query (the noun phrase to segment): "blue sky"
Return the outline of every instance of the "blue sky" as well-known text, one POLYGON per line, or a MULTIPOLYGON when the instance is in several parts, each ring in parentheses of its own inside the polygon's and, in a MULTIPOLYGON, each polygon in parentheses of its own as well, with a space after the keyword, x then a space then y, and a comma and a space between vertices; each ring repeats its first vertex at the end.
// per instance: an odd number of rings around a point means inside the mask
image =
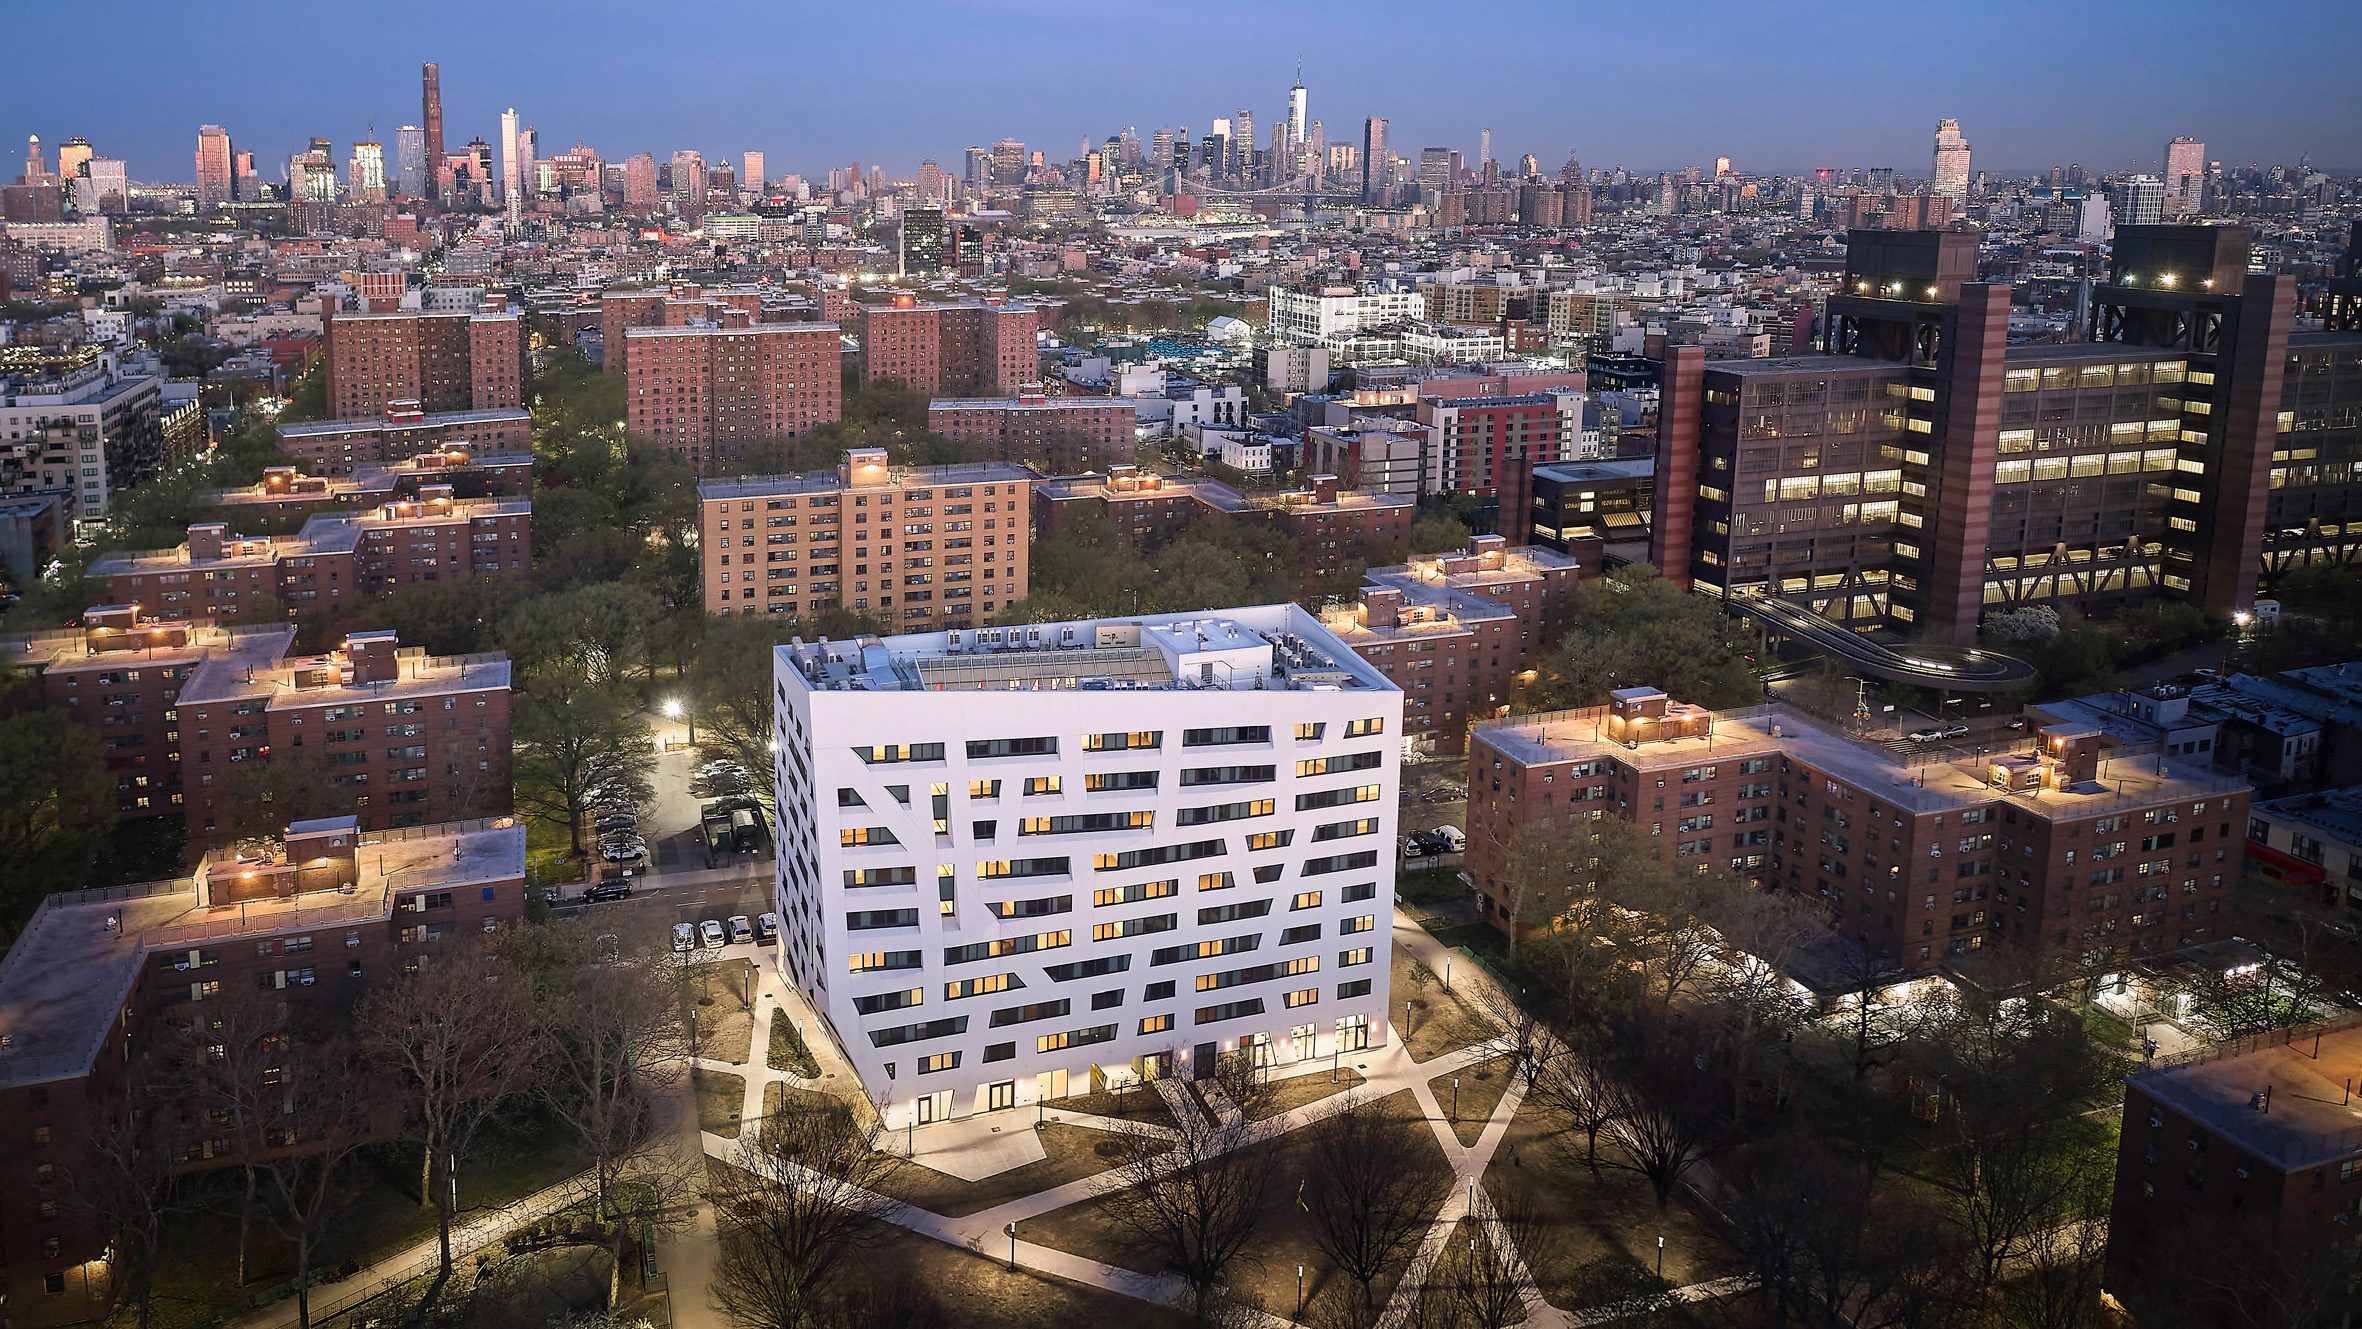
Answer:
POLYGON ((1089 136, 1186 124, 1197 132, 1244 106, 1266 127, 1280 117, 1300 52, 1312 109, 1332 140, 1357 141, 1363 116, 1387 115, 1398 152, 1444 144, 1474 155, 1479 129, 1491 126, 1496 158, 1532 151, 1553 168, 1575 147, 1586 165, 1656 170, 1732 156, 1742 170, 1791 171, 1822 165, 1890 165, 1924 175, 1936 119, 1958 117, 1983 169, 2155 166, 2173 134, 2197 134, 2226 163, 2310 160, 2326 167, 2362 167, 2362 85, 2349 66, 2362 41, 2362 4, 2351 0, 2177 0, 1955 4, 1923 0, 1643 3, 1505 0, 1138 4, 1123 0, 772 0, 573 0, 389 6, 332 0, 129 0, 96 8, 74 3, 10 6, 8 75, 0 80, 0 175, 13 176, 26 133, 53 145, 76 133, 129 162, 134 179, 188 180, 196 126, 220 122, 277 177, 287 155, 317 133, 339 145, 419 119, 418 63, 441 63, 449 143, 497 138, 498 111, 514 104, 552 152, 583 139, 609 158, 693 146, 715 159, 763 149, 774 175, 861 160, 905 175, 925 156, 955 167, 963 146, 1013 136, 1064 160, 1089 136))

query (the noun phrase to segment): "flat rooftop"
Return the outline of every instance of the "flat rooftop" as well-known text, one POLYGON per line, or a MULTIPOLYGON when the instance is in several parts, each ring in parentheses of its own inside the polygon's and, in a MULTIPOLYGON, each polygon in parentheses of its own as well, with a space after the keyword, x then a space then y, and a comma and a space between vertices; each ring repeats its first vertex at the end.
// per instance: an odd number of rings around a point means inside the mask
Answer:
POLYGON ((701 500, 774 497, 841 491, 851 489, 918 488, 951 485, 1039 480, 1038 474, 1021 464, 1002 462, 981 462, 929 467, 893 467, 888 481, 847 484, 836 469, 797 474, 700 480, 697 493, 701 500))
POLYGON ((1393 684, 1354 654, 1309 613, 1294 605, 1270 605, 1221 611, 1103 619, 808 643, 799 639, 776 650, 809 688, 822 691, 1138 691, 1393 690, 1393 684))
POLYGON ((2252 812, 2305 824, 2349 845, 2362 846, 2362 787, 2349 787, 2323 792, 2309 793, 2256 803, 2252 812))
POLYGON ((1916 814, 1979 806, 2003 798, 2033 815, 2054 819, 2226 794, 2249 788, 2245 781, 2160 759, 2154 751, 2118 756, 2102 751, 2096 779, 2070 787, 2006 792, 1991 782, 1995 762, 2031 759, 2039 737, 1990 744, 1984 754, 1944 748, 1917 750, 1851 736, 1806 713, 1780 704, 1719 713, 1703 735, 1647 741, 1632 749, 1603 736, 1606 707, 1489 721, 1475 727, 1486 742, 1525 765, 1609 755, 1646 769, 1716 758, 1780 752, 1916 814))
POLYGON ((1130 414, 1137 409, 1135 399, 1124 397, 1081 396, 1077 397, 1018 397, 930 399, 928 411, 1033 411, 1054 412, 1074 410, 1121 410, 1130 414))
POLYGON ((2245 1053, 2145 1069, 2129 1077, 2128 1083, 2286 1173, 2352 1156, 2362 1148, 2362 1098, 2351 1094, 2347 1086, 2362 1078, 2362 1026, 2322 1032, 2316 1057, 2313 1037, 2299 1032, 2294 1042, 2245 1053), (2269 1112, 2256 1105, 2256 1094, 2269 1088, 2269 1112))
POLYGON ((347 659, 340 653, 287 658, 284 653, 293 638, 293 627, 271 630, 285 634, 274 639, 258 639, 236 651, 218 651, 190 675, 178 696, 178 706, 267 696, 271 709, 313 706, 342 695, 376 701, 510 688, 512 665, 503 653, 487 653, 455 657, 430 657, 420 648, 404 648, 396 651, 397 678, 361 684, 342 681, 347 659), (324 683, 308 681, 319 676, 332 680, 324 683))
POLYGON ((1604 482, 1653 478, 1655 471, 1655 458, 1607 459, 1553 463, 1534 467, 1534 475, 1563 483, 1604 482))
POLYGON ((473 424, 530 423, 530 413, 522 408, 493 408, 488 409, 426 414, 414 420, 389 420, 381 416, 359 419, 283 423, 276 426, 276 433, 283 438, 325 437, 349 433, 422 428, 455 428, 473 424))
POLYGON ((795 333, 821 333, 834 336, 840 333, 840 326, 833 322, 777 322, 751 323, 744 326, 731 326, 709 320, 699 320, 683 325, 636 327, 625 330, 627 340, 687 337, 727 333, 737 335, 795 333))
POLYGON ((0 961, 0 1032, 9 1038, 0 1055, 0 1085, 35 1083, 87 1074, 119 1011, 127 1004, 143 963, 155 954, 287 933, 310 927, 348 927, 391 918, 391 888, 489 883, 523 876, 526 834, 519 823, 505 819, 361 834, 354 864, 357 878, 350 892, 335 889, 208 908, 196 878, 53 895, 45 901, 0 961))

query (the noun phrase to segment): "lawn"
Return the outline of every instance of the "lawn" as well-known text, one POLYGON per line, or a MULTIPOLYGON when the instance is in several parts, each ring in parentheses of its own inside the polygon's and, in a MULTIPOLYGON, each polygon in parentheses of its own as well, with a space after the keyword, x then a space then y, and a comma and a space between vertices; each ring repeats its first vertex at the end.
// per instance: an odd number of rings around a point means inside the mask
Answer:
MULTIPOLYGON (((1272 1152, 1274 1163, 1261 1226, 1249 1246, 1257 1259, 1234 1264, 1229 1280, 1272 1313, 1284 1317, 1295 1309, 1297 1265, 1305 1267, 1305 1294, 1309 1302, 1333 1287, 1339 1296, 1350 1284, 1316 1248, 1309 1213, 1299 1203, 1302 1188, 1315 1182, 1310 1145, 1312 1127, 1290 1133, 1256 1148, 1272 1152)), ((1156 1253, 1143 1249, 1107 1215, 1107 1201, 1102 1196, 1018 1224, 1018 1234, 1022 1239, 1145 1273, 1159 1273, 1156 1253)), ((1431 1173, 1438 1207, 1453 1183, 1448 1162, 1422 1122, 1418 1145, 1399 1162, 1402 1167, 1431 1173)), ((1381 1101, 1383 1109, 1416 1121, 1421 1119, 1415 1098, 1405 1090, 1381 1101)), ((1376 1289, 1381 1298, 1390 1294, 1399 1269, 1379 1278, 1376 1289)))
POLYGON ((697 1055, 705 1059, 742 1065, 751 1059, 752 1014, 740 999, 751 983, 753 966, 742 959, 694 964, 683 1000, 693 1021, 697 1055))
POLYGON ((1407 1051, 1414 1061, 1423 1061, 1482 1042, 1494 1036, 1499 1028, 1490 1018, 1463 1001, 1458 991, 1441 988, 1439 977, 1414 983, 1414 967, 1419 965, 1406 948, 1394 948, 1390 991, 1394 1008, 1388 1016, 1404 1034, 1407 1051), (1409 1002, 1409 1028, 1404 1029, 1405 1002, 1409 1002))
MULTIPOLYGON (((250 1281, 242 1288, 237 1285, 237 1191, 234 1173, 212 1178, 220 1200, 188 1215, 166 1233, 151 1329, 196 1329, 293 1295, 294 1251, 273 1235, 258 1214, 249 1259, 250 1281)), ((390 1144, 371 1151, 351 1173, 352 1203, 329 1229, 323 1249, 315 1255, 315 1280, 333 1278, 341 1266, 370 1264, 434 1236, 435 1210, 418 1202, 415 1150, 390 1144)), ((494 1123, 476 1157, 463 1161, 460 1194, 463 1221, 469 1214, 499 1207, 577 1174, 588 1164, 573 1143, 537 1115, 522 1114, 494 1123)), ((123 1307, 110 1322, 130 1325, 135 1317, 123 1307)))
POLYGON ((1430 1081, 1429 1088, 1449 1117, 1457 1101, 1457 1114, 1453 1121, 1453 1129, 1461 1144, 1473 1147, 1488 1124, 1494 1109, 1507 1092, 1512 1078, 1512 1068, 1509 1058, 1499 1057, 1475 1064, 1454 1075, 1439 1076, 1430 1081), (1459 1082, 1456 1100, 1454 1090, 1455 1079, 1459 1082))
POLYGON ((1364 1077, 1356 1070, 1346 1067, 1338 1070, 1333 1079, 1330 1071, 1318 1070, 1270 1082, 1256 1102, 1247 1109, 1248 1119, 1260 1121, 1345 1092, 1364 1082, 1364 1077))
POLYGON ((729 1138, 736 1139, 740 1131, 740 1116, 744 1101, 745 1079, 735 1074, 696 1068, 691 1071, 691 1082, 696 1099, 700 1130, 729 1138))
POLYGON ((907 1322, 959 1324, 964 1329, 1101 1329, 1114 1324, 1130 1329, 1185 1329, 1189 1318, 1178 1311, 1026 1270, 1011 1270, 1002 1258, 949 1246, 901 1228, 880 1225, 878 1241, 858 1256, 863 1279, 879 1286, 893 1286, 936 1305, 937 1318, 913 1318, 907 1322))
MULTIPOLYGON (((880 1184, 880 1191, 920 1208, 951 1217, 964 1216, 1106 1171, 1118 1161, 1120 1142, 1105 1132, 1050 1122, 1037 1128, 1046 1156, 1039 1161, 971 1183, 916 1162, 906 1162, 880 1184)), ((1013 1116, 1011 1129, 1037 1130, 1034 1124, 1013 1116)))
POLYGON ((1465 897, 1468 889, 1459 882, 1459 869, 1447 867, 1423 867, 1402 872, 1397 876, 1396 893, 1397 899, 1412 904, 1429 905, 1451 904, 1465 897))
MULTIPOLYGON (((1647 1182, 1637 1174, 1603 1165, 1595 1175, 1581 1160, 1581 1139, 1573 1138, 1571 1154, 1546 1130, 1539 1111, 1530 1101, 1522 1103, 1482 1182, 1503 1214, 1530 1214, 1541 1231, 1542 1251, 1528 1257, 1547 1301, 1569 1311, 1593 1307, 1603 1284, 1627 1285, 1628 1281, 1604 1276, 1627 1262, 1654 1267, 1657 1237, 1665 1237, 1664 1278, 1676 1287, 1733 1273, 1729 1252, 1707 1221, 1687 1206, 1681 1194, 1661 1213, 1647 1182)), ((1603 1136, 1601 1158, 1614 1158, 1616 1145, 1603 1136)))
POLYGON ((1051 1109, 1106 1117, 1130 1123, 1171 1127, 1174 1121, 1161 1095, 1152 1087, 1139 1085, 1129 1087, 1120 1092, 1101 1090, 1049 1101, 1047 1106, 1051 1109))
POLYGON ((787 1103, 795 1102, 817 1107, 843 1102, 836 1096, 822 1092, 802 1089, 773 1080, 764 1086, 763 1112, 765 1117, 776 1116, 787 1103))
POLYGON ((770 1027, 767 1060, 772 1069, 791 1073, 807 1080, 817 1080, 820 1074, 819 1067, 809 1048, 788 1018, 782 1012, 775 1012, 770 1027))

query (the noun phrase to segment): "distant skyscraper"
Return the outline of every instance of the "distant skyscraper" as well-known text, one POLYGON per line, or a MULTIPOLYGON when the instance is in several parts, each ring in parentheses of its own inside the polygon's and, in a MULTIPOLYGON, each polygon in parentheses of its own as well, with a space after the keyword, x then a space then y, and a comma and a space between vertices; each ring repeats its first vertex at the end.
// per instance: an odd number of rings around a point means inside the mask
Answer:
POLYGON ((233 195, 237 201, 260 201, 261 187, 257 178, 254 155, 251 151, 240 150, 234 154, 233 195))
POLYGON ((1253 158, 1255 147, 1253 116, 1251 110, 1241 109, 1234 118, 1234 128, 1231 140, 1231 174, 1252 184, 1254 172, 1253 158))
POLYGON ((2119 227, 2130 225, 2155 225, 2162 221, 2165 197, 2165 185, 2157 176, 2137 173, 2124 179, 2114 192, 2113 221, 2119 227))
POLYGON ((429 61, 422 66, 422 113, 427 191, 431 193, 441 179, 446 168, 443 116, 439 82, 439 66, 429 61))
POLYGON ((670 163, 671 193, 677 208, 685 214, 702 215, 707 185, 706 164, 701 154, 693 150, 675 150, 670 163))
POLYGON ((749 150, 743 153, 740 187, 761 196, 766 191, 767 180, 765 154, 758 150, 749 150))
POLYGON ((354 201, 384 201, 386 194, 383 145, 375 140, 354 143, 348 167, 348 190, 354 201))
POLYGON ((1959 200, 1967 198, 1970 170, 1971 148, 1962 135, 1957 120, 1945 119, 1940 121, 1935 135, 1930 193, 1959 200))
POLYGON ((83 168, 95 154, 91 144, 80 136, 73 136, 60 145, 56 174, 63 181, 71 181, 85 174, 83 168))
POLYGON ((1387 120, 1381 117, 1368 117, 1365 121, 1363 142, 1360 155, 1361 188, 1360 193, 1363 203, 1377 202, 1377 191, 1385 185, 1386 157, 1388 153, 1387 136, 1387 120))
POLYGON ((2199 212, 2203 209, 2206 178, 2206 148, 2203 142, 2187 136, 2178 136, 2168 144, 2165 153, 2165 211, 2173 216, 2199 212))
POLYGON ((1715 160, 1715 176, 1718 178, 1730 176, 1733 172, 1733 166, 1732 159, 1728 156, 1718 156, 1715 160))
POLYGON ((414 125, 406 125, 397 129, 396 146, 395 189, 400 196, 411 198, 425 198, 431 178, 427 168, 424 128, 414 125))
POLYGON ((912 207, 902 210, 899 231, 898 270, 901 275, 941 272, 945 266, 946 236, 946 219, 942 207, 912 207))
POLYGON ((1175 137, 1171 129, 1159 128, 1153 132, 1151 138, 1150 165, 1153 173, 1161 179, 1162 173, 1172 167, 1175 137))
POLYGON ((195 157, 197 204, 200 209, 215 208, 230 202, 234 196, 234 154, 231 140, 227 130, 214 124, 200 127, 195 157))
POLYGON ((989 184, 997 188, 1015 188, 1022 185, 1026 169, 1025 145, 1020 141, 1005 139, 995 142, 991 151, 991 176, 989 184))
POLYGON ((652 208, 657 204, 659 197, 656 165, 651 154, 641 153, 628 158, 623 164, 623 195, 626 208, 641 209, 652 208))
POLYGON ((1298 152, 1303 152, 1308 142, 1307 103, 1307 91, 1301 80, 1299 69, 1299 78, 1289 93, 1287 122, 1291 146, 1298 152))
POLYGON ((100 155, 95 155, 82 164, 80 177, 74 182, 78 197, 78 204, 85 213, 120 213, 128 210, 129 188, 126 165, 122 160, 100 155))
POLYGON ((920 164, 916 177, 916 188, 919 198, 928 206, 938 206, 945 202, 947 194, 947 181, 941 165, 930 158, 920 164))
POLYGON ((520 119, 514 107, 504 110, 500 118, 501 144, 501 175, 502 193, 508 219, 512 226, 521 224, 526 189, 521 158, 520 119))
POLYGON ((1491 142, 1491 131, 1488 127, 1480 130, 1480 140, 1477 161, 1477 167, 1480 172, 1486 163, 1493 161, 1491 142))
POLYGON ((25 183, 29 185, 48 183, 48 173, 45 156, 38 135, 29 135, 24 175, 25 183))
POLYGON ((1519 161, 1518 173, 1521 179, 1534 179, 1540 177, 1539 160, 1536 154, 1530 152, 1522 155, 1519 161))
POLYGON ((1441 196, 1453 189, 1452 172, 1453 151, 1444 147, 1428 147, 1421 150, 1417 177, 1421 200, 1432 207, 1441 196))
POLYGON ((963 182, 971 191, 981 191, 988 182, 990 153, 980 145, 972 145, 964 150, 963 182))

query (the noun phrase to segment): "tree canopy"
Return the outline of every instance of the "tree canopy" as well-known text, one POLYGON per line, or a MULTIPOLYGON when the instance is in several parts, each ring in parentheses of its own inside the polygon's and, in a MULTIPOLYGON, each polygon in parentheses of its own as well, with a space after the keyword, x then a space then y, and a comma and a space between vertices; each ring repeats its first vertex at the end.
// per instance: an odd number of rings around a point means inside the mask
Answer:
POLYGON ((1742 638, 1714 601, 1679 590, 1650 565, 1633 563, 1579 589, 1572 598, 1570 624, 1558 648, 1539 665, 1535 681, 1520 693, 1514 704, 1523 712, 1602 705, 1615 688, 1653 686, 1680 700, 1717 709, 1744 705, 1760 696, 1761 685, 1742 653, 1742 638))

